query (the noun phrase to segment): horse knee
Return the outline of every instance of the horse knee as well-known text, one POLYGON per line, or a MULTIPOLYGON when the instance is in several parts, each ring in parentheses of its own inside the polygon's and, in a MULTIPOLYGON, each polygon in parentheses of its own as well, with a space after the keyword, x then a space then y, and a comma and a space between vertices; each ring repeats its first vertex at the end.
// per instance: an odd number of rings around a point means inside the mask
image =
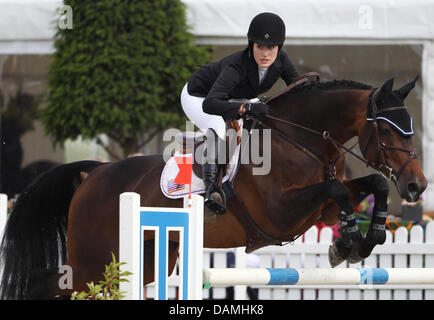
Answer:
POLYGON ((387 179, 383 176, 378 174, 374 174, 373 173, 372 178, 371 186, 375 194, 380 195, 386 195, 386 197, 389 193, 389 185, 387 179))
POLYGON ((342 210, 346 211, 347 210, 353 207, 351 207, 349 199, 350 199, 350 194, 349 190, 341 181, 337 180, 333 180, 329 182, 328 193, 329 191, 329 197, 333 199, 337 202, 341 209, 342 210))

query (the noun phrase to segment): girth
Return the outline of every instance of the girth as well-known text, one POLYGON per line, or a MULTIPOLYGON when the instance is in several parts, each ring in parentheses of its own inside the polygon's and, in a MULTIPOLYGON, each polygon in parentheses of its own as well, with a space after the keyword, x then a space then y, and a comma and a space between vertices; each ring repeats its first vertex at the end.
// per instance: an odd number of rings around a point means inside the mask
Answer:
POLYGON ((222 186, 227 198, 227 204, 228 208, 234 215, 244 229, 246 234, 246 247, 245 252, 250 253, 256 250, 269 245, 283 245, 283 242, 293 242, 296 238, 291 237, 287 239, 283 239, 277 238, 265 232, 254 222, 241 199, 234 189, 232 185, 228 180, 222 186))

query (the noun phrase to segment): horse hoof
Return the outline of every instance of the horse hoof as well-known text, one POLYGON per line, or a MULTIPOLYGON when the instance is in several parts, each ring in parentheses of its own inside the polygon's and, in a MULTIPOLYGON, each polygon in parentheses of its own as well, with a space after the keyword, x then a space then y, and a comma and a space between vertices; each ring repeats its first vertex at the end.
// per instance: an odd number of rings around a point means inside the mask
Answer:
POLYGON ((365 238, 360 244, 359 249, 359 255, 364 259, 368 257, 371 253, 374 247, 374 246, 368 244, 365 238))
POLYGON ((359 242, 354 242, 350 253, 346 259, 348 262, 352 264, 357 263, 363 260, 363 257, 361 257, 359 252, 360 248, 359 242))
POLYGON ((342 257, 339 252, 336 246, 333 244, 334 245, 330 245, 329 248, 328 254, 329 262, 332 268, 336 267, 337 266, 344 261, 345 261, 345 258, 342 257))

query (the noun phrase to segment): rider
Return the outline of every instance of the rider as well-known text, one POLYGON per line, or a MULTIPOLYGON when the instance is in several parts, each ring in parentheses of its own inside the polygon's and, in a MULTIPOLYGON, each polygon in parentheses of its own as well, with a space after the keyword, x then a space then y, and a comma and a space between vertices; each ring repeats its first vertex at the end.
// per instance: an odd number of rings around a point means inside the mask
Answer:
POLYGON ((259 14, 252 19, 247 33, 248 41, 248 47, 243 50, 228 56, 217 62, 210 63, 193 73, 188 82, 184 87, 181 94, 181 104, 186 115, 201 131, 205 132, 207 137, 205 141, 206 161, 203 166, 203 178, 206 188, 205 205, 217 213, 224 213, 226 209, 222 201, 223 192, 218 185, 218 174, 219 170, 218 155, 218 145, 224 145, 226 129, 225 120, 232 119, 237 119, 248 116, 260 118, 269 113, 268 106, 262 102, 254 103, 229 102, 229 99, 250 99, 254 98, 270 89, 280 76, 288 86, 299 75, 285 51, 281 50, 285 39, 285 25, 282 19, 276 14, 265 12, 259 14))

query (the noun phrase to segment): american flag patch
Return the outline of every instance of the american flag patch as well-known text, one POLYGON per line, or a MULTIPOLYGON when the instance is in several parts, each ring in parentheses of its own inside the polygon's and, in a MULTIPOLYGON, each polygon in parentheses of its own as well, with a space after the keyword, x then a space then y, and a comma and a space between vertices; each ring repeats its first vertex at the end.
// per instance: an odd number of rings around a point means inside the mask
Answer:
POLYGON ((174 180, 170 180, 169 182, 168 180, 168 192, 169 194, 174 192, 184 190, 185 186, 185 184, 178 184, 174 183, 174 180))

